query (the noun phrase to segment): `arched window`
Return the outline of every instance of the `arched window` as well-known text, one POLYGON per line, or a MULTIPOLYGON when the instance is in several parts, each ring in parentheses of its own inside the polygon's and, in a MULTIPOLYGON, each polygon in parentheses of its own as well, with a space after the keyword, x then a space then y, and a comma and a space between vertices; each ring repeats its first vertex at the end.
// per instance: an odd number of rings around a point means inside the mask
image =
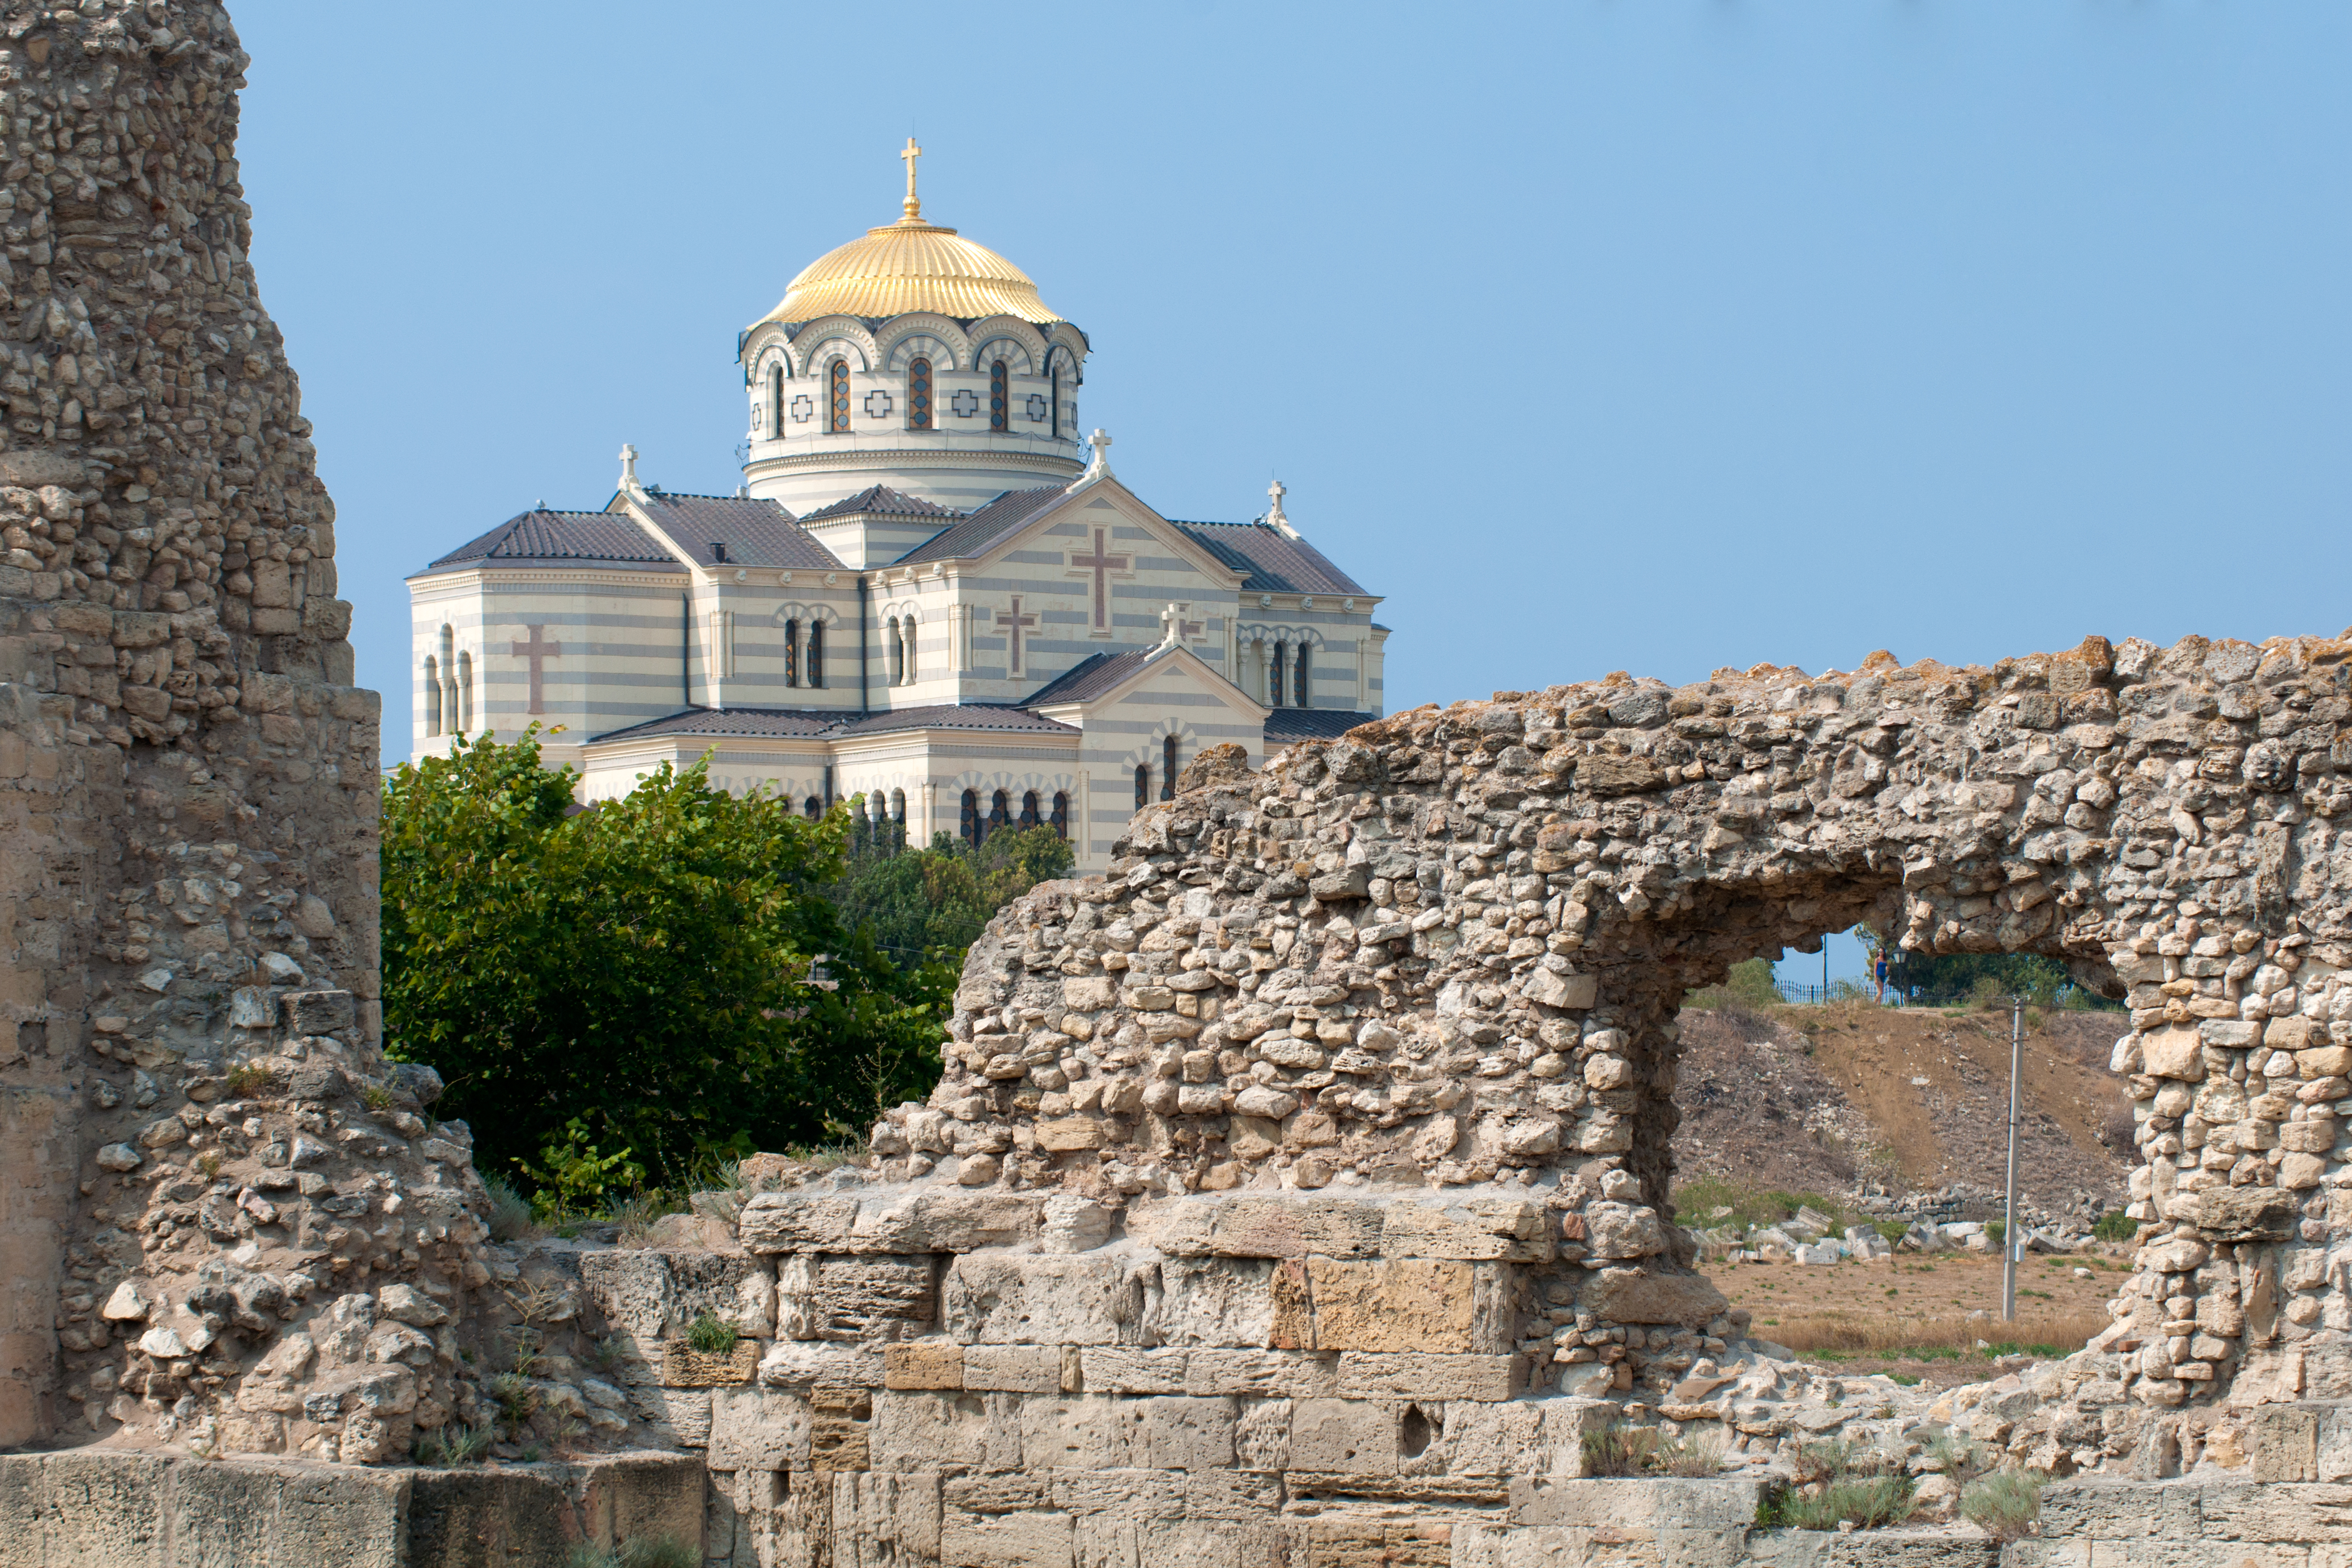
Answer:
POLYGON ((910 361, 907 377, 908 428, 924 431, 932 428, 932 365, 929 358, 918 357, 910 361))
POLYGON ((824 622, 819 620, 812 622, 808 634, 806 659, 806 685, 814 688, 824 687, 824 622))
POLYGON ((813 795, 805 799, 803 805, 804 815, 811 821, 822 818, 824 808, 818 797, 813 795))
POLYGON ((800 624, 797 619, 788 619, 784 623, 785 643, 785 662, 784 683, 787 687, 795 687, 801 685, 800 624))
POLYGON ((850 428, 850 373, 845 360, 835 359, 828 367, 828 430, 833 433, 847 433, 850 428))
POLYGON ((905 792, 902 788, 891 790, 889 812, 892 821, 903 827, 907 819, 907 804, 905 792))
POLYGON ((981 827, 978 797, 976 790, 967 789, 961 793, 961 807, 960 835, 964 841, 976 847, 980 843, 981 827))
POLYGON ((438 737, 442 733, 443 706, 438 662, 429 653, 424 661, 423 674, 425 721, 427 737, 438 737))
POLYGON ((1268 706, 1275 707, 1284 706, 1284 645, 1280 641, 1268 643, 1268 706))
POLYGON ((901 622, 903 684, 913 685, 917 678, 917 620, 910 614, 901 622))
POLYGON ((1178 770, 1178 738, 1172 734, 1163 739, 1163 774, 1160 796, 1160 800, 1172 800, 1178 770))
POLYGON ((1024 792, 1018 824, 1024 831, 1038 827, 1041 821, 1038 794, 1034 790, 1024 792))
POLYGON ((470 653, 461 651, 457 657, 457 716, 456 728, 459 734, 471 734, 474 728, 473 716, 472 669, 470 653))
POLYGON ((1148 764, 1137 766, 1134 775, 1134 804, 1138 810, 1150 802, 1150 769, 1148 764))
POLYGON ((886 654, 889 685, 896 685, 902 684, 905 673, 902 643, 898 618, 893 616, 887 619, 886 643, 886 654))
POLYGON ((1001 359, 992 362, 990 371, 990 428, 992 432, 1009 432, 1010 398, 1009 369, 1006 361, 1001 359))
POLYGON ((1066 841, 1068 837, 1068 797, 1066 792, 1056 791, 1054 796, 1050 821, 1058 838, 1066 841))
POLYGON ((1003 789, 992 792, 992 806, 988 820, 988 829, 992 833, 1009 825, 1011 821, 1008 794, 1003 789))
POLYGON ((1058 439, 1061 426, 1060 369, 1058 360, 1049 360, 1049 398, 1051 412, 1050 434, 1058 439))
POLYGON ((772 373, 770 386, 769 433, 772 437, 782 437, 784 434, 784 393, 785 373, 781 364, 772 373))
POLYGON ((1300 707, 1311 707, 1309 653, 1310 644, 1303 642, 1296 646, 1291 683, 1293 706, 1300 707))

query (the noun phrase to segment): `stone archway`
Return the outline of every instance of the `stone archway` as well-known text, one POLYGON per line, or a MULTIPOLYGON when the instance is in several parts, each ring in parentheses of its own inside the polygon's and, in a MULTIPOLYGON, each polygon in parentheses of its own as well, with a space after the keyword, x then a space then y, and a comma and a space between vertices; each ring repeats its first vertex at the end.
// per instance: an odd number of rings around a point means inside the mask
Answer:
MULTIPOLYGON (((1679 998, 1738 960, 1865 919, 1916 949, 2050 953, 2132 1011, 2116 1066, 2131 1073, 2142 1160, 2130 1186, 2143 1244, 2081 1401, 2155 1407, 2352 1394, 2352 1325, 2327 1260, 2344 1181, 2334 1106, 2352 1090, 2352 859, 2334 826, 2352 799, 2351 643, 2310 639, 2113 646, 2095 637, 2072 651, 1960 669, 1874 654, 1852 674, 1758 666, 1680 688, 1622 677, 1396 715, 1247 774, 1234 758, 1203 758, 1181 799, 1138 814, 1106 879, 1043 887, 1007 911, 969 959, 940 1090, 876 1129, 879 1153, 971 1186, 1066 1189, 1147 1216, 1189 1196, 1316 1194, 1339 1210, 1382 1196, 1468 1202, 1507 1231, 1542 1228, 1507 1343, 1534 1360, 1530 1386, 1665 1399, 1696 1356, 1736 1332, 1667 1208, 1679 998)), ((2075 1463, 2119 1462, 2132 1442, 2091 1424, 2075 1463)))

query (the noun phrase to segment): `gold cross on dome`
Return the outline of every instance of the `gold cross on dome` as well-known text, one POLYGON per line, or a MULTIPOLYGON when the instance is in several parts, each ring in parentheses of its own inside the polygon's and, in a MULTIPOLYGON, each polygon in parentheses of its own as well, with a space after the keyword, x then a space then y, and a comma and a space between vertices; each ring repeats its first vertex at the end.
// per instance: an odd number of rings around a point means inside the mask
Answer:
POLYGON ((917 193, 917 161, 924 152, 910 134, 904 150, 898 154, 905 162, 907 171, 907 192, 903 205, 906 217, 911 219, 919 218, 919 204, 917 193))

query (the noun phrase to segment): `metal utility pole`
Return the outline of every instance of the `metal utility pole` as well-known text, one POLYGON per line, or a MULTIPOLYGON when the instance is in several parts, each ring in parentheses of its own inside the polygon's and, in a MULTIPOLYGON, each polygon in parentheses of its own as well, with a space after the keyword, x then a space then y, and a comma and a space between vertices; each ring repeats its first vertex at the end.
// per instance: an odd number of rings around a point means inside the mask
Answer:
POLYGON ((2018 1146, 2023 1002, 2021 997, 2012 997, 2012 1044, 2010 1082, 2001 1319, 2009 1322, 2015 1320, 2016 1272, 2022 1242, 2018 1218, 2018 1146))

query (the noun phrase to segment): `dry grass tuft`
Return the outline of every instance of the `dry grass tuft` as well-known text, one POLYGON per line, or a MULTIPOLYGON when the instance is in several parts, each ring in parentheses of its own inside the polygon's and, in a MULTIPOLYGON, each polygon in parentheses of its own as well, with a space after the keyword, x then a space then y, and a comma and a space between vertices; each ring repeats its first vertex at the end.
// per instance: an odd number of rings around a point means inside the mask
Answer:
POLYGON ((2068 1354, 2083 1348, 2089 1339, 2108 1327, 2111 1320, 2102 1313, 2075 1312, 2052 1315, 2021 1314, 2013 1322, 1949 1316, 1922 1318, 1869 1317, 1837 1312, 1789 1318, 1769 1328, 1759 1325, 1750 1332, 1800 1353, 1847 1353, 1891 1357, 1910 1354, 1934 1357, 1974 1354, 1979 1339, 1987 1342, 2001 1354, 2068 1354))

